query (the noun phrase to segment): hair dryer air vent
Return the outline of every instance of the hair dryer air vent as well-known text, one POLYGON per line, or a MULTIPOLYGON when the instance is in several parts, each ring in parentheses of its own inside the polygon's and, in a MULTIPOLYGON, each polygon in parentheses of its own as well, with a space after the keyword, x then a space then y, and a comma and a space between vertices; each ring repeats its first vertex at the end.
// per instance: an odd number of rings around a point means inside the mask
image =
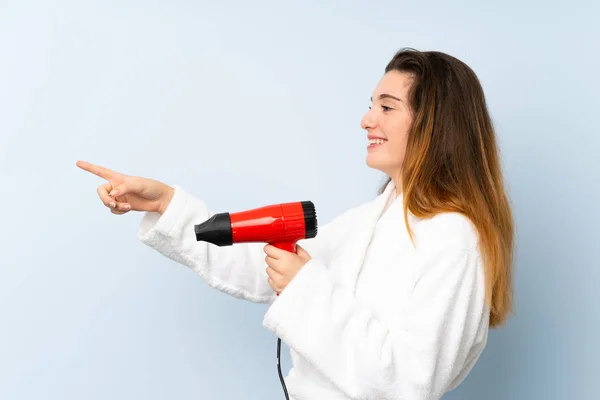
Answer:
POLYGON ((314 204, 310 201, 302 201, 301 204, 304 212, 305 228, 305 238, 313 238, 317 235, 318 227, 315 208, 314 204))

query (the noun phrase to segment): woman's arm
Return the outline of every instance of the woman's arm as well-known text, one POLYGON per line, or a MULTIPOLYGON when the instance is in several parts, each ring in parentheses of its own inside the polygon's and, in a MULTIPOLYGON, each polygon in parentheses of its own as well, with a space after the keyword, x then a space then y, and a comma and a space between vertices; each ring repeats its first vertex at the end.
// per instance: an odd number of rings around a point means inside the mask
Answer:
POLYGON ((333 284, 329 271, 323 263, 313 259, 309 260, 270 307, 262 323, 319 370, 351 399, 438 399, 450 386, 465 364, 477 357, 485 344, 487 336, 488 313, 484 303, 484 274, 477 249, 444 248, 440 249, 423 249, 419 263, 420 276, 416 279, 408 307, 399 311, 393 322, 384 323, 369 306, 354 297, 352 293, 333 284), (479 346, 475 355, 469 354, 474 346, 479 346))
MULTIPOLYGON (((204 202, 178 186, 174 185, 174 195, 164 213, 149 212, 144 215, 138 233, 138 238, 144 243, 169 258, 192 269, 210 286, 238 298, 259 303, 270 303, 276 296, 273 290, 268 283, 264 250, 265 243, 238 243, 231 246, 221 247, 205 242, 196 240, 194 226, 208 219, 213 215, 204 202)), ((343 227, 345 221, 349 221, 350 210, 323 227, 319 227, 316 238, 302 240, 297 243, 320 259, 327 260, 330 248, 334 245, 337 234, 343 227)))

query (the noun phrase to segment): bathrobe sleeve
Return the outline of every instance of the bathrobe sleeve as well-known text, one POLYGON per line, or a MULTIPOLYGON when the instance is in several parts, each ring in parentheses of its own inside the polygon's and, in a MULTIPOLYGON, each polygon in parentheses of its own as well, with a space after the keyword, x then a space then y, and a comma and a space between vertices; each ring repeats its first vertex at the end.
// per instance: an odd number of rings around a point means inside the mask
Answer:
MULTIPOLYGON (((277 296, 268 283, 264 249, 265 243, 240 243, 229 246, 221 247, 205 242, 196 240, 194 226, 210 218, 214 213, 208 209, 205 203, 182 188, 178 185, 174 185, 174 195, 169 205, 162 215, 155 212, 147 212, 143 217, 138 230, 138 237, 140 241, 172 260, 190 268, 209 286, 238 298, 259 303, 270 303, 277 296)), ((323 227, 319 227, 317 237, 298 241, 301 246, 326 261, 330 247, 334 245, 338 230, 343 228, 344 220, 348 222, 347 212, 323 227)))
POLYGON ((392 320, 382 321, 371 308, 348 292, 332 283, 330 272, 322 262, 312 259, 308 261, 268 309, 262 325, 273 332, 295 351, 307 360, 351 399, 399 399, 414 400, 439 399, 447 389, 467 361, 472 346, 482 346, 485 335, 481 335, 480 325, 487 324, 488 315, 485 311, 483 271, 478 250, 446 248, 437 250, 424 250, 419 260, 418 271, 408 305, 392 320))

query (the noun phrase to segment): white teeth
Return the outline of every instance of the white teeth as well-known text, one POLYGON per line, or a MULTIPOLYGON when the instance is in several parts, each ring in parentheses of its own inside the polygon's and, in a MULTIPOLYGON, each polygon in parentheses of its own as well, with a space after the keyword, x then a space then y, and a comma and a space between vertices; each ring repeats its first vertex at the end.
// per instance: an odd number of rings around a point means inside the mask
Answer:
POLYGON ((371 144, 382 144, 387 140, 379 139, 370 139, 369 142, 371 144))

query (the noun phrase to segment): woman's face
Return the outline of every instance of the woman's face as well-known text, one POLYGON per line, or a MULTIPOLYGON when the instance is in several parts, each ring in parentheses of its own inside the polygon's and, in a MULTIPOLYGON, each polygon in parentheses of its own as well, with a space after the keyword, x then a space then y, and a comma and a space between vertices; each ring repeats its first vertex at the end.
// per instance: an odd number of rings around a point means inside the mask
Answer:
POLYGON ((366 162, 369 167, 380 170, 388 175, 398 183, 401 175, 401 169, 405 154, 408 134, 412 121, 412 116, 409 108, 407 96, 412 82, 411 75, 397 71, 390 71, 383 76, 374 91, 371 99, 372 105, 361 121, 361 127, 368 132, 369 143, 367 150, 366 162))

